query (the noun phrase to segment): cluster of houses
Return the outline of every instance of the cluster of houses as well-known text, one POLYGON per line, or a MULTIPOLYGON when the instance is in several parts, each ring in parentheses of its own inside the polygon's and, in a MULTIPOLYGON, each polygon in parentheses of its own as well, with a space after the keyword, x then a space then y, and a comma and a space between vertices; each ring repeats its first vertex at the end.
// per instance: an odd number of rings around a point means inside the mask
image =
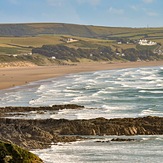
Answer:
MULTIPOLYGON (((10 54, 7 56, 13 57, 17 57, 19 55, 17 54, 10 54)), ((32 52, 28 53, 21 54, 25 56, 32 55, 32 52)))
POLYGON ((144 39, 140 39, 138 43, 139 45, 150 46, 157 45, 157 43, 155 42, 144 39))
MULTIPOLYGON (((134 41, 131 43, 137 44, 144 46, 150 46, 157 45, 157 43, 156 42, 144 39, 141 39, 137 41, 136 40, 134 41)), ((120 44, 118 45, 125 43, 120 41, 118 41, 117 44, 120 44)), ((129 44, 132 42, 125 42, 127 44, 129 44)))

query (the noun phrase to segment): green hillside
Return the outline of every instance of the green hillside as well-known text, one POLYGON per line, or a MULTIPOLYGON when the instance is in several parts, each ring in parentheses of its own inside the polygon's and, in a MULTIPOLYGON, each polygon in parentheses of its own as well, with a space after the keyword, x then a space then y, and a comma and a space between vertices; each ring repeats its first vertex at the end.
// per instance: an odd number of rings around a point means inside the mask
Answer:
POLYGON ((163 33, 163 28, 134 28, 114 27, 106 27, 100 26, 80 25, 73 24, 55 23, 32 23, 30 24, 0 24, 0 36, 35 36, 45 34, 70 35, 74 36, 87 37, 92 37, 96 38, 99 37, 104 38, 109 37, 107 38, 122 37, 140 37, 148 36, 148 35, 155 38, 159 38, 160 34, 162 35, 163 33))
POLYGON ((33 23, 29 24, 0 24, 0 63, 6 64, 6 62, 27 62, 38 65, 50 65, 63 63, 64 60, 79 61, 83 58, 89 59, 97 61, 102 60, 110 61, 119 60, 123 61, 126 60, 132 61, 141 60, 159 60, 163 58, 163 28, 135 28, 113 27, 94 26, 80 25, 71 24, 55 23, 33 23), (138 39, 146 39, 152 41, 157 42, 157 46, 144 46, 138 45, 138 39), (43 49, 40 48, 45 45, 51 46, 55 49, 51 50, 43 49), (102 53, 101 49, 108 49, 109 52, 102 53), (52 56, 57 57, 56 61, 51 59, 52 56), (68 42, 69 38, 77 41, 68 42), (123 56, 125 52, 127 55, 123 56), (67 49, 62 47, 67 47, 67 49), (55 48, 56 45, 57 51, 55 48), (57 47, 61 47, 60 49, 57 47))

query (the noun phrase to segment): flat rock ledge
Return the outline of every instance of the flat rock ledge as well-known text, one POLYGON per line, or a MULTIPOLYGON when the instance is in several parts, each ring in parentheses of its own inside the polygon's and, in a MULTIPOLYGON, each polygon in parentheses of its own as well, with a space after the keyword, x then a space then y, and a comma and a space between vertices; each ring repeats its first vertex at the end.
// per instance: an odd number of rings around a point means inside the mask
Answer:
POLYGON ((133 118, 121 118, 111 119, 99 118, 87 120, 71 120, 61 119, 57 120, 53 119, 39 120, 41 119, 32 120, 16 119, 12 119, 0 118, 0 140, 10 141, 27 149, 32 149, 45 148, 50 147, 51 143, 64 142, 70 142, 78 140, 85 139, 75 135, 85 136, 88 135, 128 135, 163 135, 163 117, 157 117, 147 116, 149 117, 133 118))
POLYGON ((104 143, 117 142, 125 142, 136 141, 136 139, 126 138, 114 138, 110 140, 104 140, 100 141, 102 140, 95 141, 98 143, 104 143))
POLYGON ((32 107, 15 107, 11 106, 7 107, 0 107, 0 112, 1 110, 0 114, 1 118, 3 115, 4 117, 6 113, 15 113, 13 112, 17 113, 20 112, 18 113, 24 112, 37 111, 39 113, 43 111, 57 111, 65 109, 82 109, 85 107, 83 106, 82 106, 74 104, 67 104, 65 105, 56 105, 48 106, 32 107))

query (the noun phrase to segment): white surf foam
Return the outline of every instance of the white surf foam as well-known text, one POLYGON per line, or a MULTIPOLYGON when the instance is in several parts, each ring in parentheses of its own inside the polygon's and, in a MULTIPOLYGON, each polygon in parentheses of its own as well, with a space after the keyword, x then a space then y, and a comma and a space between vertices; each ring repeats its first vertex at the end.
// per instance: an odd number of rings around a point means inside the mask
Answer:
POLYGON ((140 116, 163 116, 163 113, 159 111, 157 111, 150 109, 145 109, 144 111, 143 109, 139 115, 140 116))

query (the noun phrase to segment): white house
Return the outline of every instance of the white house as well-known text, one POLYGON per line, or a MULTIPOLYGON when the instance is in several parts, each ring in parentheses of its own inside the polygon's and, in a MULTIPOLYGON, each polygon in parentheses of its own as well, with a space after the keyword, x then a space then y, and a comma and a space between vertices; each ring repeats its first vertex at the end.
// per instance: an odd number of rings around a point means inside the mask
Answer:
POLYGON ((68 38, 66 42, 69 43, 74 42, 76 42, 79 41, 73 38, 68 38))
POLYGON ((56 57, 54 56, 52 56, 51 59, 56 59, 56 57))

